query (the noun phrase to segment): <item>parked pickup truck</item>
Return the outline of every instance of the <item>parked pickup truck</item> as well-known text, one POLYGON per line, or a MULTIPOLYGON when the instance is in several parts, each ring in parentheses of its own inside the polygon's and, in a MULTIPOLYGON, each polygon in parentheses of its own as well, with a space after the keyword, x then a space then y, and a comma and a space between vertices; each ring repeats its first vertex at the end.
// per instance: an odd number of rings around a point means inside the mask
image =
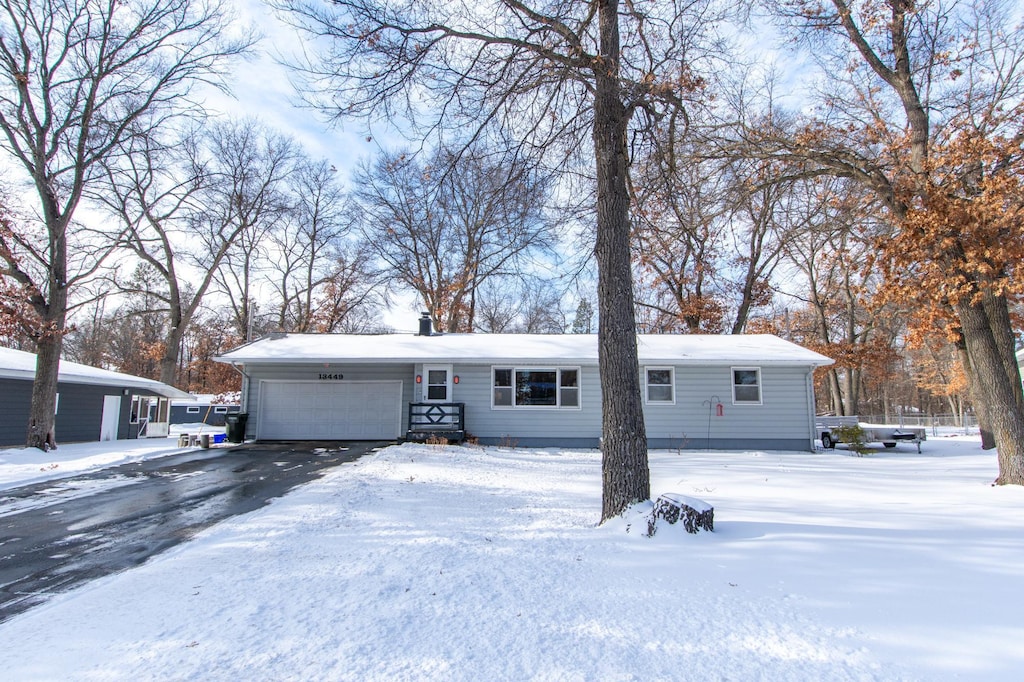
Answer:
POLYGON ((898 442, 908 442, 916 444, 919 454, 921 450, 921 443, 927 439, 925 427, 903 427, 892 425, 883 425, 860 423, 858 416, 843 416, 839 417, 816 417, 816 431, 825 449, 833 449, 838 442, 845 442, 834 432, 837 427, 858 425, 864 431, 864 442, 880 442, 887 448, 894 448, 898 442))

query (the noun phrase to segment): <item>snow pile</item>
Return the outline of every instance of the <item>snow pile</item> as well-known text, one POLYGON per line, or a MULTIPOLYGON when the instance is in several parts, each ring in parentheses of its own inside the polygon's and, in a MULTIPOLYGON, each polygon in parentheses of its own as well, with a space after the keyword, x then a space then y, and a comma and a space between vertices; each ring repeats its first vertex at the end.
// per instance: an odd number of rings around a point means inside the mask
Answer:
POLYGON ((211 528, 192 541, 136 569, 92 583, 0 625, 0 667, 9 679, 598 680, 779 680, 1016 679, 1024 665, 1019 597, 1024 571, 1024 489, 993 487, 995 455, 979 451, 976 439, 929 441, 929 452, 886 451, 863 459, 846 453, 654 452, 651 459, 653 496, 668 492, 698 496, 715 507, 715 532, 692 535, 668 525, 653 538, 645 537, 647 503, 600 527, 600 461, 597 452, 403 445, 349 464, 258 511, 211 528))
POLYGON ((63 444, 56 449, 44 452, 36 448, 0 448, 0 490, 62 478, 123 464, 156 458, 196 449, 177 447, 177 435, 173 438, 162 438, 63 444))

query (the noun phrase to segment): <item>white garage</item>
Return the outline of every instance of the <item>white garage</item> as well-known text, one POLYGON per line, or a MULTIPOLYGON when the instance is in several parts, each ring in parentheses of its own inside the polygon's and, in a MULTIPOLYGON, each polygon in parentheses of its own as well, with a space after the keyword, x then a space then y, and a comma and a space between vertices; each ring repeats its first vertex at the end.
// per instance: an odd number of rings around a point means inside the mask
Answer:
POLYGON ((260 381, 260 402, 257 438, 267 440, 390 440, 400 437, 402 422, 402 381, 358 381, 336 382, 282 381, 260 381))

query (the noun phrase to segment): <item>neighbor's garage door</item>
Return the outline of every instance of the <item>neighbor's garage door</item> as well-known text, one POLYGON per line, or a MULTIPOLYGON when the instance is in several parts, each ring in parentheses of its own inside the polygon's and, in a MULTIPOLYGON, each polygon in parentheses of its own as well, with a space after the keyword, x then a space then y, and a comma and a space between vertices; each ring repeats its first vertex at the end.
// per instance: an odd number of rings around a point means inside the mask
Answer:
POLYGON ((373 440, 398 438, 401 429, 402 381, 372 382, 307 382, 263 381, 261 387, 258 438, 272 440, 373 440))

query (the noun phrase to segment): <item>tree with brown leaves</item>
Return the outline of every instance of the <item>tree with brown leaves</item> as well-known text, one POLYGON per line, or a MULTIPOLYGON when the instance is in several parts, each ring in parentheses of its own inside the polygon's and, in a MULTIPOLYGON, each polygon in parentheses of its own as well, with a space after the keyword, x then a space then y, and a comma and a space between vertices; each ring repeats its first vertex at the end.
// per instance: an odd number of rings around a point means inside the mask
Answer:
POLYGON ((844 0, 780 0, 773 8, 801 32, 828 73, 818 115, 805 117, 791 130, 749 128, 747 141, 763 152, 801 164, 806 175, 826 173, 854 179, 875 194, 888 210, 894 230, 875 241, 893 295, 915 303, 915 324, 945 331, 959 349, 986 446, 999 448, 999 483, 1024 484, 1024 399, 1015 358, 1010 305, 1022 294, 1018 268, 1024 253, 1024 234, 1021 230, 1024 164, 1024 31, 1013 25, 1012 5, 998 0, 941 4, 891 0, 867 3, 844 0))

